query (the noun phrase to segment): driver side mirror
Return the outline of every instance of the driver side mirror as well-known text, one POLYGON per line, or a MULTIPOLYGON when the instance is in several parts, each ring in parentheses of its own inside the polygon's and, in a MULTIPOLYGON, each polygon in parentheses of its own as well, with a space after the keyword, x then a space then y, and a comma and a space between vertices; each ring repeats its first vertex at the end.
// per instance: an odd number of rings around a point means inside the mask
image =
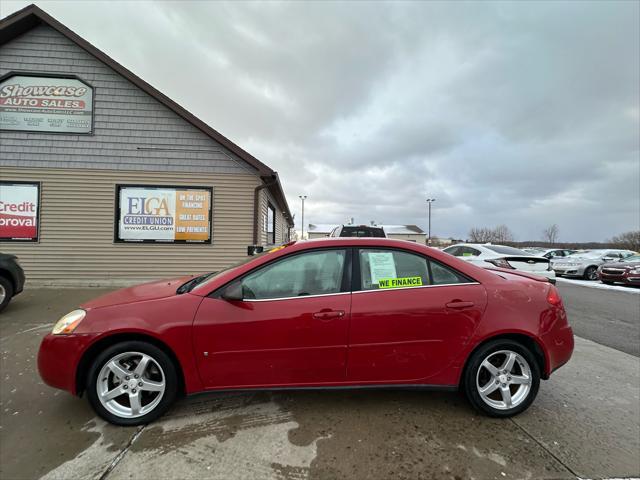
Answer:
POLYGON ((227 301, 243 301, 243 296, 242 285, 240 281, 236 281, 227 286, 221 294, 221 298, 227 301))

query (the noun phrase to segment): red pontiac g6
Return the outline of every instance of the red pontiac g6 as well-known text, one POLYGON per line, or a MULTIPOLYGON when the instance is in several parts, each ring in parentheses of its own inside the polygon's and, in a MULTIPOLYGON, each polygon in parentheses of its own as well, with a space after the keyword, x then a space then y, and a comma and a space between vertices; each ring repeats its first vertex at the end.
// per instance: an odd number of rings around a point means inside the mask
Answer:
POLYGON ((440 251, 412 243, 385 239, 337 238, 293 243, 251 258, 239 265, 215 273, 150 283, 116 291, 87 303, 60 319, 41 344, 38 360, 39 373, 47 384, 80 395, 85 392, 98 415, 120 426, 147 423, 163 414, 179 394, 236 389, 374 387, 462 389, 473 406, 490 416, 507 417, 523 411, 534 401, 540 381, 569 360, 573 350, 573 336, 558 292, 546 279, 510 270, 484 270, 440 251))

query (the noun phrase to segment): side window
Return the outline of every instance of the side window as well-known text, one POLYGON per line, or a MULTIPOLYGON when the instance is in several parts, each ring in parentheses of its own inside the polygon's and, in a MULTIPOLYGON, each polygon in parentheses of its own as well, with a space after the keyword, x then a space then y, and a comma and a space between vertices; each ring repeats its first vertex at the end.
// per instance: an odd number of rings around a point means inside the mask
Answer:
POLYGON ((444 252, 454 256, 461 256, 461 252, 460 251, 461 247, 453 246, 455 247, 449 247, 443 250, 444 252))
POLYGON ((450 268, 440 263, 430 259, 430 265, 433 285, 458 284, 469 283, 473 282, 472 280, 450 268))
POLYGON ((272 299, 336 293, 341 292, 342 278, 346 255, 344 250, 325 250, 305 253, 278 261, 246 276, 241 282, 244 299, 272 299))
POLYGON ((461 251, 461 252, 458 256, 468 257, 473 256, 479 256, 481 252, 473 248, 469 247, 460 247, 461 251))
POLYGON ((369 290, 386 289, 430 285, 426 258, 410 253, 397 250, 360 249, 360 262, 361 290, 369 290))

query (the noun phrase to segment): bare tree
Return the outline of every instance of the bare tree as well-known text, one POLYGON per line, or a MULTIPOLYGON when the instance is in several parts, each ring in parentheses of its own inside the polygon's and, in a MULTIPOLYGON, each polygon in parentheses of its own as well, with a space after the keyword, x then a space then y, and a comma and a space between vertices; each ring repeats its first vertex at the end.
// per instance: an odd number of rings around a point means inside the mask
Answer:
POLYGON ((631 231, 620 234, 611 238, 610 242, 616 245, 620 248, 623 248, 635 251, 637 252, 640 251, 640 230, 636 231, 631 231))
POLYGON ((559 234, 559 228, 557 224, 554 224, 543 230, 542 234, 543 236, 543 241, 548 242, 552 244, 555 244, 558 238, 559 234))
POLYGON ((493 231, 493 241, 499 243, 512 242, 514 239, 514 235, 507 226, 503 224, 496 227, 493 231))
POLYGON ((481 227, 473 227, 469 232, 469 241, 473 243, 484 243, 491 242, 493 237, 493 231, 490 229, 485 227, 479 228, 481 227))

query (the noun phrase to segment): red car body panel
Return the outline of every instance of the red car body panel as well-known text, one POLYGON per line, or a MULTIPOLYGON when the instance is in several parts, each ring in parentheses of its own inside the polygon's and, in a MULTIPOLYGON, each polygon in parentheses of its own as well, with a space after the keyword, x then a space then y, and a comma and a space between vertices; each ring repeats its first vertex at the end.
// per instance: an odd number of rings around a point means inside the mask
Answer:
POLYGON ((117 291, 82 305, 87 314, 72 335, 46 335, 41 346, 38 359, 39 373, 49 385, 79 394, 84 385, 77 385, 78 370, 85 355, 115 335, 145 336, 165 347, 179 362, 186 393, 217 389, 362 385, 406 385, 457 386, 466 361, 474 349, 482 342, 498 335, 522 334, 536 342, 545 361, 544 377, 569 360, 573 349, 573 336, 562 305, 552 305, 546 300, 551 284, 540 277, 513 274, 506 270, 491 272, 437 250, 409 242, 387 239, 333 238, 295 243, 234 268, 221 272, 188 293, 176 294, 176 289, 191 277, 155 282, 117 291), (428 256, 457 270, 475 281, 470 284, 442 285, 257 301, 228 301, 209 295, 238 277, 278 258, 300 251, 328 247, 334 248, 371 247, 396 248, 428 256))

